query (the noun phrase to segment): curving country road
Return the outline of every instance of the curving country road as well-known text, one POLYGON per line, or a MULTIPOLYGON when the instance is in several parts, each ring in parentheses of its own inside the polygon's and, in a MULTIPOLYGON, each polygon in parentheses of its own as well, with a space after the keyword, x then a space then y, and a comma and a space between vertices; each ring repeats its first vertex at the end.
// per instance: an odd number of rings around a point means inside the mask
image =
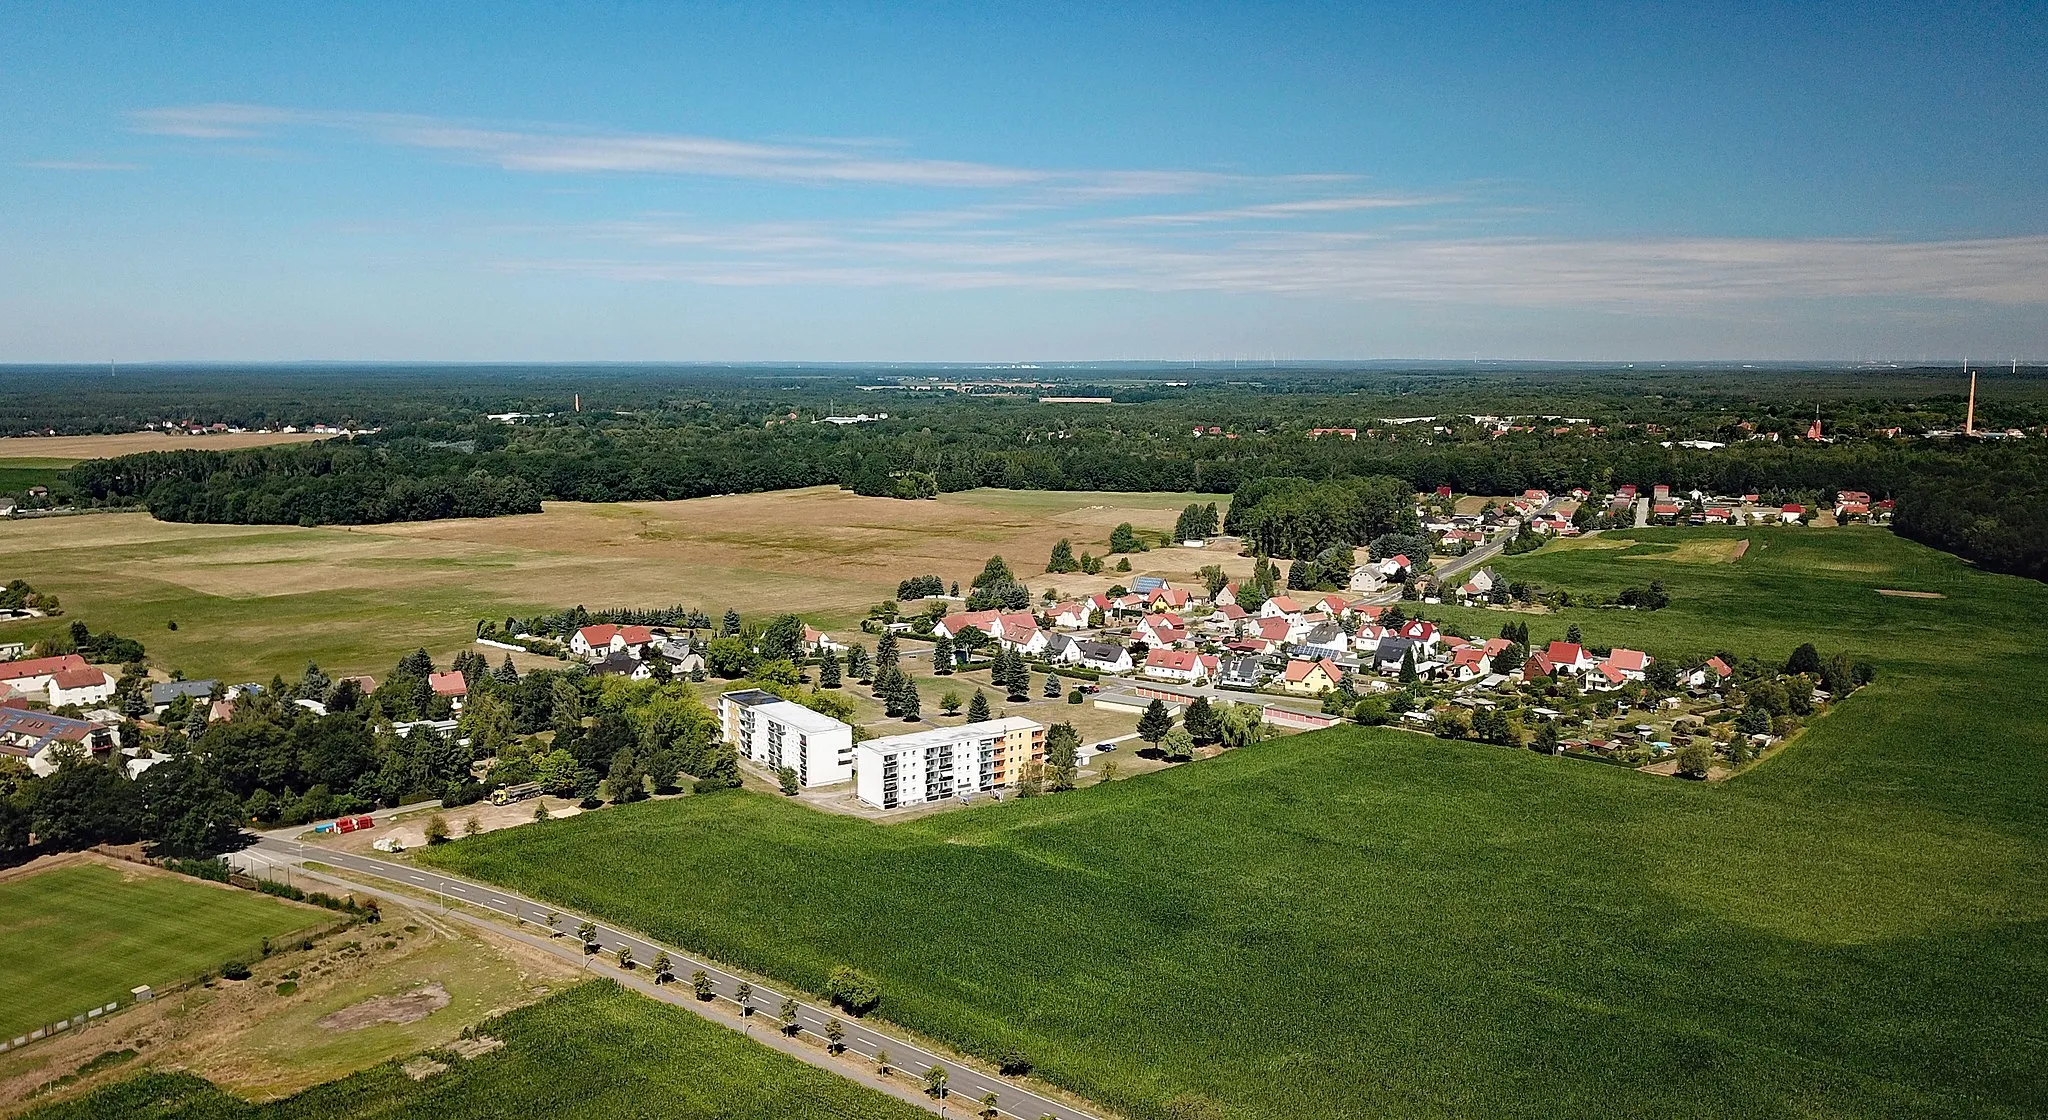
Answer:
MULTIPOLYGON (((986 1094, 995 1092, 1000 1113, 1029 1120, 1100 1120, 1097 1116, 995 1075, 935 1053, 903 1037, 885 1032, 874 1022, 855 1018, 764 983, 754 983, 750 1004, 765 1030, 777 1029, 783 1000, 796 996, 801 1029, 822 1038, 828 1021, 837 1017, 845 1031, 843 1042, 849 1051, 869 1059, 886 1049, 893 1067, 915 1077, 934 1065, 946 1070, 948 1098, 975 1111, 986 1094)), ((526 921, 545 930, 548 914, 558 915, 557 929, 572 936, 579 925, 593 918, 539 903, 522 895, 427 868, 350 853, 328 850, 266 833, 251 847, 229 857, 245 869, 260 875, 282 867, 300 867, 309 861, 374 877, 526 921)), ((606 952, 629 946, 636 962, 644 967, 660 952, 668 952, 681 985, 700 968, 711 979, 718 998, 737 1004, 737 989, 744 979, 681 950, 597 922, 596 943, 606 952)), ((828 1063, 811 1063, 843 1074, 828 1063)))

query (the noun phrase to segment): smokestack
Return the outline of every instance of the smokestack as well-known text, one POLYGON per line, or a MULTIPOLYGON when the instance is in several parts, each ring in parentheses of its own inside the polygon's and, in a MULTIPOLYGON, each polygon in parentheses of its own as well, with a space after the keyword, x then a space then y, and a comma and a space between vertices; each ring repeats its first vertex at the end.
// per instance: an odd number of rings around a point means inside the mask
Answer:
POLYGON ((1974 436, 1974 401, 1977 379, 1976 371, 1971 371, 1970 378, 1970 388, 1966 413, 1965 436, 1974 436))
POLYGON ((574 394, 572 398, 573 402, 573 411, 580 414, 580 393, 578 394, 574 394))

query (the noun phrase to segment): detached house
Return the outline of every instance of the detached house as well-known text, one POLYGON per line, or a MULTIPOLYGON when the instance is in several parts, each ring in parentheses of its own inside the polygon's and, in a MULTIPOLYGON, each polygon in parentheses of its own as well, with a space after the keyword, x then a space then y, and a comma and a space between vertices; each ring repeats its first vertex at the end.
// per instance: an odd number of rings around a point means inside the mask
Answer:
POLYGON ((1580 674, 1593 669, 1596 663, 1590 654, 1586 653, 1580 645, 1561 641, 1552 641, 1540 656, 1547 666, 1546 672, 1554 673, 1558 672, 1580 674))
POLYGON ((1087 628, 1091 612, 1089 604, 1084 602, 1064 602, 1048 610, 1048 618, 1050 625, 1057 629, 1068 630, 1077 630, 1087 628))
POLYGON ((1144 671, 1145 675, 1160 679, 1189 683, 1212 678, 1217 674, 1219 661, 1215 656, 1180 650, 1155 649, 1148 652, 1144 671))
POLYGON ((1000 611, 985 610, 944 616, 934 623, 934 633, 943 635, 950 639, 956 639, 967 629, 971 628, 992 639, 1000 637, 999 619, 1003 616, 1000 611))
POLYGON ((88 666, 81 669, 63 669, 52 674, 47 689, 50 706, 56 708, 71 705, 87 706, 101 703, 111 698, 115 690, 115 680, 101 670, 88 666))
POLYGON ((1132 637, 1153 646, 1170 646, 1186 637, 1186 624, 1179 616, 1170 614, 1155 614, 1146 616, 1134 630, 1132 637))
POLYGON ((1333 621, 1321 623, 1312 627, 1295 642, 1293 652, 1298 656, 1319 659, 1335 659, 1349 652, 1350 641, 1340 624, 1333 621))
POLYGON ((1314 660, 1290 660, 1282 676, 1282 686, 1287 692, 1302 695, 1319 695, 1336 689, 1342 678, 1342 669, 1333 661, 1326 658, 1314 660))
POLYGON ((1486 676, 1491 673, 1491 657, 1484 646, 1464 646, 1452 652, 1447 669, 1455 680, 1463 682, 1486 676))
MULTIPOLYGON (((461 672, 448 671, 431 673, 427 679, 434 696, 450 698, 458 710, 468 694, 467 680, 461 672)), ((615 653, 614 658, 621 656, 615 653)))
POLYGON ((65 750, 76 751, 85 756, 112 749, 118 744, 115 728, 86 720, 10 707, 0 707, 0 756, 23 760, 33 774, 42 777, 55 772, 65 750))
POLYGON ((597 661, 621 652, 637 659, 654 637, 651 628, 643 626, 618 626, 607 623, 582 627, 572 635, 569 645, 572 653, 587 660, 597 661))
POLYGON ((1289 596, 1282 594, 1269 599, 1260 607, 1259 616, 1268 619, 1295 616, 1304 613, 1304 608, 1289 596))
POLYGON ((1070 663, 1105 673, 1127 673, 1133 668, 1133 662, 1128 651, 1120 645, 1106 642, 1076 641, 1067 647, 1066 658, 1070 663))
POLYGON ((1718 689, 1729 681, 1733 674, 1733 669, 1716 655, 1686 677, 1685 682, 1690 688, 1705 688, 1718 689))
POLYGON ((8 662, 0 665, 0 685, 11 686, 16 692, 30 694, 47 692, 54 676, 61 672, 77 672, 91 668, 83 658, 75 654, 8 662))

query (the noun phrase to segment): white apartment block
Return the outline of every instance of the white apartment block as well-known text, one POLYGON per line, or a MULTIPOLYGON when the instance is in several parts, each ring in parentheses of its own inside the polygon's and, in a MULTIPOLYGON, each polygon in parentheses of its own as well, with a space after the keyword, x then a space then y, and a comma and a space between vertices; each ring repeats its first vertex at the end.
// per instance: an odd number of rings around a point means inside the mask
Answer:
POLYGON ((856 791, 860 801, 872 807, 886 809, 939 801, 964 793, 987 792, 1016 783, 1032 764, 1043 765, 1045 727, 1020 716, 953 726, 864 741, 855 746, 856 791))
POLYGON ((759 689, 751 689, 721 694, 718 705, 723 741, 733 744, 740 755, 773 772, 787 766, 797 771, 799 786, 806 787, 843 782, 853 777, 855 757, 850 725, 759 689))

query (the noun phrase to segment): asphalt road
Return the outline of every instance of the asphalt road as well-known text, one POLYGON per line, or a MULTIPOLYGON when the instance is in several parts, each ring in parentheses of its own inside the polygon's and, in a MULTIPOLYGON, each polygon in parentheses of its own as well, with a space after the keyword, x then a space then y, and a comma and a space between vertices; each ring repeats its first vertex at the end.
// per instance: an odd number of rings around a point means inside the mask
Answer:
MULTIPOLYGON (((880 1030, 876 1024, 798 998, 798 1020, 803 1030, 823 1038, 827 1021, 837 1017, 845 1029, 844 1043, 850 1052, 869 1058, 886 1049, 893 1066, 917 1077, 934 1065, 947 1071, 949 1099, 973 1111, 986 1093, 995 1092, 1001 1114, 1036 1120, 1049 1116, 1064 1120, 1099 1120, 1093 1115, 985 1072, 934 1053, 906 1039, 880 1030)), ((587 916, 553 908, 517 894, 422 867, 321 848, 271 836, 261 836, 255 845, 237 854, 256 867, 290 865, 312 861, 438 894, 450 900, 518 918, 544 929, 550 912, 559 915, 556 928, 571 939, 587 916)), ((710 977, 718 997, 734 1003, 742 979, 688 953, 598 923, 595 942, 609 955, 622 945, 630 948, 635 962, 645 968, 661 950, 669 953, 678 983, 685 985, 699 968, 710 977)), ((764 1029, 776 1029, 783 1000, 795 994, 755 982, 750 1004, 764 1029)))

